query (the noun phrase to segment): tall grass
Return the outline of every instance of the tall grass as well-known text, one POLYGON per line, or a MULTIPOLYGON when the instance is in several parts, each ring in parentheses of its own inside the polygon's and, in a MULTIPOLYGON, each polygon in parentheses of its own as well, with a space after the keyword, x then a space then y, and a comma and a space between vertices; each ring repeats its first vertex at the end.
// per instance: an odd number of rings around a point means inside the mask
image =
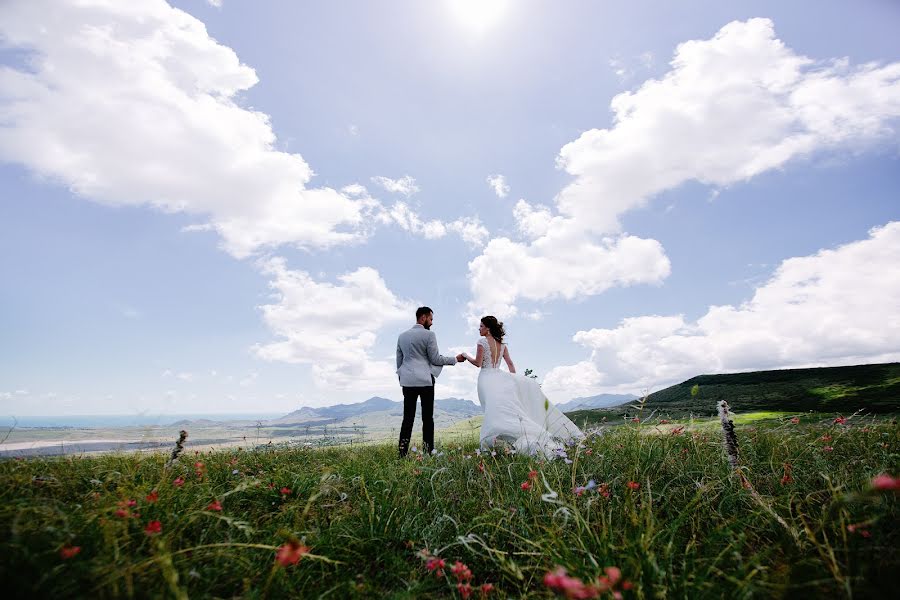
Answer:
POLYGON ((18 597, 261 597, 406 598, 459 596, 451 564, 458 559, 471 570, 473 586, 492 583, 491 598, 552 597, 542 578, 559 565, 581 580, 592 580, 614 565, 633 586, 624 595, 637 598, 878 597, 897 586, 900 568, 897 496, 871 489, 870 480, 879 473, 899 474, 900 435, 896 424, 793 424, 786 418, 768 425, 738 426, 742 478, 727 463, 717 431, 633 423, 591 436, 582 447, 567 449, 568 459, 545 460, 503 452, 475 454, 476 440, 439 447, 441 455, 398 460, 393 443, 360 448, 232 450, 201 454, 186 452, 172 468, 164 454, 0 461, 0 574, 7 592, 18 597), (295 565, 283 566, 275 560, 278 547, 294 541, 310 549, 295 565), (428 569, 418 553, 424 550, 448 563, 442 574, 428 569), (144 531, 153 520, 161 523, 158 535, 144 531))

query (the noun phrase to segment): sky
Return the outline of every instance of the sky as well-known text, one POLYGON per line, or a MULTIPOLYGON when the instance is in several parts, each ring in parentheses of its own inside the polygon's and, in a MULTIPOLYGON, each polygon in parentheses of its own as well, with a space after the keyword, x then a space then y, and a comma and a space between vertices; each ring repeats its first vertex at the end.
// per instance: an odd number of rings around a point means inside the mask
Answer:
MULTIPOLYGON (((766 2, 407 0, 325 2, 14 0, 0 3, 0 411, 6 415, 268 413, 402 395, 393 364, 397 335, 413 324, 417 306, 433 307, 435 332, 443 355, 476 350, 478 318, 490 313, 503 321, 516 368, 533 369, 553 402, 602 393, 646 393, 703 373, 900 361, 900 4, 890 0, 766 2)), ((436 396, 477 399, 475 367, 447 366, 437 383, 436 396)))

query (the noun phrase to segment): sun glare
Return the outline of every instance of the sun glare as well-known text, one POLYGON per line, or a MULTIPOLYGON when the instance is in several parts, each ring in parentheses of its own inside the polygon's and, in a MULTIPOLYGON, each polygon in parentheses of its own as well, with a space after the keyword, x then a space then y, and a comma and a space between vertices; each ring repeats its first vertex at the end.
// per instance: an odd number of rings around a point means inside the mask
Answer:
POLYGON ((447 0, 451 12, 459 23, 467 29, 476 33, 483 33, 500 21, 510 4, 509 0, 447 0))

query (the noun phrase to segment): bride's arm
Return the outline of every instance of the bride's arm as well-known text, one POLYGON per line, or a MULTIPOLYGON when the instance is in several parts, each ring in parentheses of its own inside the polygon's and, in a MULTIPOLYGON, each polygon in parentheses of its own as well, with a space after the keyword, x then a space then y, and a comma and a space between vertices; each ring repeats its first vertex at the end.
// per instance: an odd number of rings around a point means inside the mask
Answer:
POLYGON ((481 368, 484 355, 484 348, 479 344, 477 347, 476 356, 474 359, 466 354, 466 359, 472 364, 477 367, 481 368))
POLYGON ((516 370, 509 353, 508 347, 504 345, 504 350, 503 357, 508 367, 510 373, 516 373, 516 370))

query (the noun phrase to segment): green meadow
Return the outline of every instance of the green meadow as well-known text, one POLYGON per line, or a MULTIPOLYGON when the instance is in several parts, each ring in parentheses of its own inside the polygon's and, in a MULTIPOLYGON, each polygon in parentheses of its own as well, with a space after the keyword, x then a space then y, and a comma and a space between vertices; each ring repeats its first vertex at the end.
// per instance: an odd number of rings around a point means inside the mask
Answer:
POLYGON ((829 417, 772 413, 737 420, 740 468, 729 467, 715 423, 688 419, 668 423, 652 420, 596 429, 584 443, 551 460, 507 452, 477 453, 476 423, 464 423, 438 437, 440 454, 397 459, 393 444, 317 449, 282 447, 222 450, 197 454, 189 450, 169 467, 166 453, 0 461, 0 571, 9 597, 183 598, 194 597, 265 598, 550 598, 564 595, 547 575, 561 568, 584 588, 570 588, 570 597, 681 598, 882 598, 900 582, 900 515, 897 492, 873 488, 873 477, 900 472, 900 431, 893 420, 852 417, 841 425, 829 417))

